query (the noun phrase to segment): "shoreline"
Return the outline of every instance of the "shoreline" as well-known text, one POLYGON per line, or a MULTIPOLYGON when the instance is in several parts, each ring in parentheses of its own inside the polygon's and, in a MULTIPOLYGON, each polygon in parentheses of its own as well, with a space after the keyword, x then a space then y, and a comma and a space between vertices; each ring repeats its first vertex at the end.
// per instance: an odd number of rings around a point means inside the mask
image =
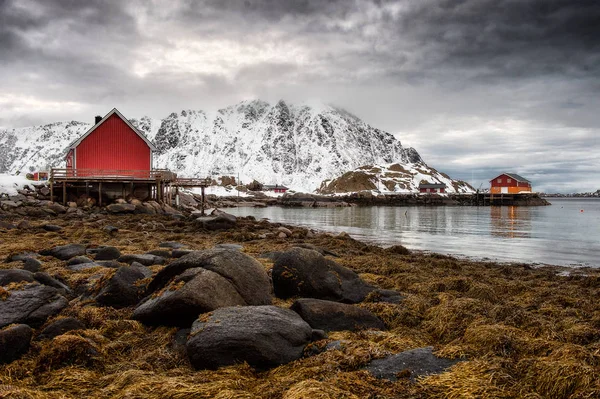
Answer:
MULTIPOLYGON (((0 257, 76 242, 92 249, 99 245, 112 245, 129 254, 159 250, 159 243, 178 241, 193 250, 203 250, 221 244, 235 244, 270 272, 274 263, 265 255, 301 245, 324 249, 328 259, 357 273, 365 281, 379 288, 397 290, 403 298, 400 304, 366 301, 356 306, 371 311, 385 323, 385 331, 336 331, 314 344, 321 348, 331 348, 306 353, 302 358, 269 370, 259 370, 243 364, 196 372, 176 344, 178 329, 146 326, 130 318, 134 307, 114 309, 74 295, 65 309, 35 330, 31 349, 21 359, 0 367, 0 387, 10 394, 40 398, 117 397, 157 398, 166 397, 218 397, 294 398, 319 396, 328 398, 377 396, 383 398, 501 397, 550 396, 559 398, 599 396, 600 388, 598 369, 600 342, 600 269, 561 277, 556 267, 533 268, 523 264, 510 266, 489 262, 478 262, 437 254, 414 253, 398 245, 386 249, 353 239, 347 233, 334 236, 299 227, 241 217, 227 230, 207 231, 190 218, 177 218, 167 215, 101 215, 79 217, 65 214, 43 220, 12 215, 11 221, 22 227, 4 231, 0 245, 0 257), (414 380, 401 377, 395 382, 374 378, 363 369, 374 359, 381 359, 403 351, 432 346, 437 356, 461 361, 444 373, 414 380), (65 333, 50 341, 35 340, 42 329, 52 321, 68 316, 80 320, 86 328, 65 333), (49 232, 42 226, 49 221, 61 229, 49 232), (95 352, 93 356, 77 350, 91 346, 95 352)), ((115 270, 104 266, 75 272, 67 269, 64 261, 41 255, 42 271, 69 285, 75 292, 90 284, 104 284, 115 270)), ((274 305, 288 309, 293 301, 273 298, 274 305)), ((19 261, 0 264, 1 269, 20 267, 19 261)), ((165 266, 151 266, 154 274, 165 266)))

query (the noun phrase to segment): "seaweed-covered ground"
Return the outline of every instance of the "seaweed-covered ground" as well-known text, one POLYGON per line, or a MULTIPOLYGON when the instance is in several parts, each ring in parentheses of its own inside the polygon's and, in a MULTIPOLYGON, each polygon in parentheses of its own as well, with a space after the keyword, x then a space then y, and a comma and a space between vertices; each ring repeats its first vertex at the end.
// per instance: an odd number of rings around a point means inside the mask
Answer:
MULTIPOLYGON (((334 261, 355 271, 365 280, 382 288, 399 290, 405 298, 400 305, 366 301, 360 305, 377 314, 389 329, 384 332, 331 332, 327 340, 311 344, 322 347, 329 341, 342 340, 339 348, 318 353, 308 347, 304 358, 267 371, 260 371, 243 364, 212 371, 195 371, 180 348, 173 344, 177 328, 149 327, 130 319, 133 308, 118 310, 75 298, 61 313, 46 322, 69 316, 77 317, 87 329, 71 331, 50 341, 33 340, 29 352, 19 360, 0 366, 0 398, 413 398, 600 398, 600 271, 579 269, 565 275, 559 268, 535 268, 522 264, 509 265, 468 261, 445 256, 408 253, 401 247, 383 248, 358 242, 346 235, 334 236, 289 226, 294 234, 286 238, 278 238, 276 224, 248 219, 240 220, 236 229, 222 232, 201 231, 191 220, 175 220, 166 216, 148 215, 111 216, 98 215, 94 218, 55 218, 50 221, 62 227, 63 231, 51 232, 38 228, 43 222, 31 218, 19 228, 0 231, 0 257, 71 243, 115 246, 125 253, 141 253, 156 249, 162 241, 178 241, 193 249, 205 249, 220 243, 242 243, 244 252, 258 259, 268 271, 273 262, 259 256, 267 252, 284 250, 300 243, 309 243, 339 255, 334 261), (466 359, 442 374, 419 378, 415 383, 401 376, 397 382, 377 379, 361 368, 373 359, 423 346, 433 346, 438 356, 466 359), (109 225, 117 227, 117 232, 104 228, 109 225)), ((64 268, 64 262, 50 257, 39 257, 43 262, 42 270, 65 281, 74 289, 95 273, 113 274, 115 269, 101 268, 74 272, 64 268)), ((20 268, 20 262, 0 263, 0 268, 20 268)), ((277 306, 288 307, 293 301, 274 300, 277 306)), ((154 273, 164 266, 152 266, 154 273)))

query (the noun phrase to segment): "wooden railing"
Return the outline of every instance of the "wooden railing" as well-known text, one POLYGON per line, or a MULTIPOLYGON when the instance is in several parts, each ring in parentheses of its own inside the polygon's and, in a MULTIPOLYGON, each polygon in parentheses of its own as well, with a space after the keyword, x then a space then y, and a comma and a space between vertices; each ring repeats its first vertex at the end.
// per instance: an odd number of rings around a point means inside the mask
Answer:
POLYGON ((79 180, 83 180, 87 179, 94 180, 117 180, 119 181, 131 179, 138 180, 157 180, 171 182, 177 179, 177 175, 171 171, 166 169, 140 170, 127 170, 105 169, 86 169, 80 168, 74 169, 66 168, 64 169, 51 169, 50 175, 50 179, 54 181, 79 180))
POLYGON ((177 177, 175 181, 172 183, 176 186, 183 187, 207 187, 212 185, 212 179, 208 178, 181 178, 177 177))

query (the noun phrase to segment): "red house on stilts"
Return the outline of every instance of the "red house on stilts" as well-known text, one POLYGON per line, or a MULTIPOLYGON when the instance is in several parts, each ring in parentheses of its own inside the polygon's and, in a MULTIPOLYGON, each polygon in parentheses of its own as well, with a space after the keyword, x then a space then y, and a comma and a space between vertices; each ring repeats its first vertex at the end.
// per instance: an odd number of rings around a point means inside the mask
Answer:
POLYGON ((95 125, 91 128, 77 140, 70 145, 66 158, 67 173, 71 175, 84 176, 104 176, 108 175, 127 176, 142 178, 148 178, 153 165, 152 156, 156 147, 115 108, 103 117, 97 116, 95 125))

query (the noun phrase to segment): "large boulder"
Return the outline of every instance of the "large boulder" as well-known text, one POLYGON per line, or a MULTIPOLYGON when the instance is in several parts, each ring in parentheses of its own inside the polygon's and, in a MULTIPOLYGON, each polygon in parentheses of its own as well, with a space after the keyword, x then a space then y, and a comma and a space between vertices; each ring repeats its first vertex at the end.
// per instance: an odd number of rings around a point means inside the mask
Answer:
POLYGON ((57 313, 69 304, 67 299, 60 295, 56 288, 51 287, 35 283, 26 285, 19 289, 7 291, 8 293, 5 299, 0 300, 0 328, 15 323, 21 323, 36 327, 44 323, 47 318, 57 313))
POLYGON ((132 254, 128 255, 123 255, 118 258, 119 262, 131 264, 135 262, 139 263, 145 266, 160 265, 164 264, 167 261, 162 257, 158 256, 149 254, 132 254))
POLYGON ((72 294, 71 289, 67 285, 44 272, 37 272, 33 275, 35 280, 44 285, 52 287, 57 289, 61 295, 68 295, 72 294))
POLYGON ((129 266, 125 266, 118 268, 114 275, 105 283, 100 292, 95 299, 99 304, 119 308, 125 307, 137 304, 142 298, 145 288, 143 285, 138 285, 139 281, 152 276, 152 272, 148 267, 135 263, 129 266))
POLYGON ((20 324, 0 330, 0 364, 6 364, 16 360, 28 351, 32 337, 33 331, 28 325, 20 324))
POLYGON ((304 298, 294 302, 291 309, 300 315, 312 328, 327 331, 337 331, 348 330, 353 331, 370 329, 385 330, 385 324, 374 314, 368 310, 360 308, 354 305, 316 299, 304 298))
POLYGON ((205 230, 209 230, 213 231, 218 230, 225 230, 230 229, 236 226, 237 222, 237 218, 233 215, 223 212, 217 215, 205 216, 198 217, 196 220, 197 225, 205 230))
POLYGON ((305 346, 309 343, 313 335, 313 329, 293 311, 273 306, 249 306, 217 309, 206 318, 202 318, 194 322, 187 345, 187 354, 192 365, 197 369, 215 369, 219 367, 244 362, 259 368, 267 368, 291 362, 301 357, 305 346))
POLYGON ((120 204, 116 204, 111 204, 107 206, 106 207, 107 211, 111 213, 117 214, 128 213, 132 213, 136 210, 136 206, 132 204, 126 204, 128 203, 120 204))
POLYGON ((108 246, 107 247, 103 247, 98 249, 96 253, 95 259, 96 261, 101 260, 113 260, 118 259, 121 255, 120 251, 116 247, 108 246))
POLYGON ((132 317, 148 325, 167 325, 183 327, 189 327, 194 320, 202 313, 208 312, 218 308, 231 306, 246 305, 244 300, 228 280, 215 272, 201 268, 194 268, 186 270, 175 278, 158 293, 150 297, 135 309, 132 317))
POLYGON ((302 248, 293 248, 278 256, 273 266, 272 275, 275 295, 280 298, 302 297, 313 298, 349 303, 357 303, 363 301, 368 294, 375 289, 362 280, 355 272, 328 259, 318 252, 314 250, 302 248))
POLYGON ((45 327, 37 338, 37 339, 41 340, 48 339, 52 339, 57 336, 61 335, 69 331, 82 329, 86 329, 84 325, 81 321, 71 317, 67 317, 55 321, 45 327))
POLYGON ((5 286, 11 283, 26 282, 33 282, 34 278, 33 273, 26 270, 20 269, 0 269, 0 286, 5 286))
POLYGON ((391 381, 396 381, 400 372, 414 381, 417 377, 441 373, 461 360, 440 358, 434 355, 432 346, 405 351, 382 359, 373 360, 366 368, 374 377, 381 379, 387 379, 391 381))
POLYGON ((86 246, 81 244, 68 244, 66 245, 53 247, 53 248, 40 251, 40 255, 52 256, 61 260, 68 260, 76 256, 85 255, 86 251, 86 246))
POLYGON ((261 263, 249 256, 237 250, 221 248, 223 249, 212 249, 201 251, 195 251, 178 259, 161 270, 149 285, 149 292, 153 292, 162 288, 174 277, 191 268, 201 268, 213 271, 228 280, 243 299, 246 305, 271 305, 270 280, 261 263))

